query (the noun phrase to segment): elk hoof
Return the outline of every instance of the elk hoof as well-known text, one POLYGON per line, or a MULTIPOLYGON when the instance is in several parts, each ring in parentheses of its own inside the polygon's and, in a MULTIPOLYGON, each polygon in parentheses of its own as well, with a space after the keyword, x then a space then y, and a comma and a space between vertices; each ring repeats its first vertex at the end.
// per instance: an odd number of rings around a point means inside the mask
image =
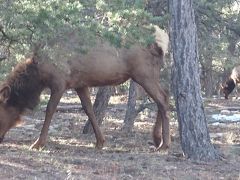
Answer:
POLYGON ((1 144, 4 138, 4 136, 3 136, 1 137, 0 138, 0 142, 1 144))
POLYGON ((43 149, 45 143, 41 142, 38 138, 30 147, 29 149, 34 149, 39 150, 43 149))
POLYGON ((165 144, 163 144, 160 148, 161 150, 165 150, 169 149, 169 145, 165 144))
POLYGON ((98 142, 100 141, 97 141, 95 148, 101 150, 103 147, 105 140, 101 140, 103 141, 98 142))
POLYGON ((167 151, 169 149, 169 145, 163 143, 163 144, 155 149, 155 151, 167 151))
POLYGON ((162 138, 154 138, 154 144, 156 148, 157 148, 161 146, 163 142, 162 138))

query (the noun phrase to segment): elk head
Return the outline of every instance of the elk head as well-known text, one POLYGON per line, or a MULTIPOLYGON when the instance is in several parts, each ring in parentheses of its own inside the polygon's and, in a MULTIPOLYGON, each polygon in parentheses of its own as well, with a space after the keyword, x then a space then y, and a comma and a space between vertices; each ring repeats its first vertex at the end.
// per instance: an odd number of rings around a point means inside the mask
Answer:
POLYGON ((225 99, 228 99, 229 94, 232 92, 236 85, 233 79, 230 78, 230 79, 225 82, 225 83, 220 85, 220 89, 221 91, 224 95, 225 99))
POLYGON ((9 106, 7 102, 10 97, 11 89, 8 85, 2 85, 0 88, 0 143, 2 142, 6 133, 9 129, 13 127, 20 122, 20 112, 17 108, 9 106))

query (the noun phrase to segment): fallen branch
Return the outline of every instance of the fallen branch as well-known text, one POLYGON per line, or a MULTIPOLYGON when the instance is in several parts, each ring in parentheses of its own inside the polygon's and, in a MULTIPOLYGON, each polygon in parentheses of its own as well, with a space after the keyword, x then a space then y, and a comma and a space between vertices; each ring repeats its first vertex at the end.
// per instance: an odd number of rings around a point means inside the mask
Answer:
POLYGON ((233 120, 235 121, 227 120, 212 120, 208 122, 208 124, 221 123, 227 124, 236 123, 240 122, 240 120, 233 120))
MULTIPOLYGON (((82 109, 82 108, 79 104, 77 105, 58 105, 56 111, 61 112, 77 111, 83 110, 82 109)), ((42 106, 41 105, 41 109, 45 112, 47 107, 46 105, 42 106)))
POLYGON ((224 106, 217 108, 217 109, 221 111, 222 110, 236 111, 239 111, 240 110, 240 106, 235 106, 229 107, 224 106))

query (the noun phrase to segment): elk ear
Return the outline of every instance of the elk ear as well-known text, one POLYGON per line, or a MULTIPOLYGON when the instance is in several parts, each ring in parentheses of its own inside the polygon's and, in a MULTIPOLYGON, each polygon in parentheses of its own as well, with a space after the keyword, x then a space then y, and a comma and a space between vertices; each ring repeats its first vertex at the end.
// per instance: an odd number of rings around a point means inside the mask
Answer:
POLYGON ((10 86, 7 85, 3 86, 0 90, 0 102, 2 102, 7 103, 5 102, 9 99, 11 91, 11 90, 10 86))
POLYGON ((26 59, 26 63, 29 64, 38 64, 38 57, 37 56, 33 54, 34 55, 32 55, 26 59))
POLYGON ((44 43, 41 42, 33 44, 33 49, 32 47, 33 54, 31 58, 31 62, 34 64, 38 64, 39 60, 39 56, 41 52, 41 49, 43 49, 45 45, 44 43))

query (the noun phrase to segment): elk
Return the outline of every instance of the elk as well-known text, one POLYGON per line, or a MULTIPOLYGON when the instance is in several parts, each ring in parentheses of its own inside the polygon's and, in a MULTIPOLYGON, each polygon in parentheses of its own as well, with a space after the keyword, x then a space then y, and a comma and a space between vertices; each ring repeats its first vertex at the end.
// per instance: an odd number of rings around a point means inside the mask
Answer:
POLYGON ((236 86, 240 81, 240 64, 239 66, 235 66, 232 70, 231 74, 226 82, 220 85, 220 90, 223 92, 225 99, 228 99, 229 94, 233 91, 236 86))
POLYGON ((169 121, 167 114, 168 104, 168 99, 167 95, 160 85, 160 70, 168 45, 168 34, 156 26, 155 42, 146 47, 139 45, 134 45, 129 48, 121 48, 117 49, 106 43, 100 43, 90 49, 87 54, 83 54, 79 53, 69 57, 65 62, 65 68, 60 68, 49 60, 47 56, 41 53, 41 48, 34 48, 32 56, 17 65, 0 87, 0 141, 3 141, 5 134, 20 121, 22 115, 26 109, 34 109, 39 102, 39 98, 41 93, 45 88, 49 88, 51 92, 49 101, 47 105, 44 123, 39 138, 29 147, 37 149, 41 148, 46 144, 50 123, 57 106, 64 92, 68 89, 72 89, 76 91, 81 101, 82 106, 90 121, 94 131, 96 139, 96 148, 102 149, 105 139, 96 121, 90 98, 89 87, 112 85, 117 85, 122 83, 131 78, 145 89, 148 94, 157 104, 158 110, 156 121, 153 130, 153 139, 157 149, 166 149, 170 146, 169 121))

